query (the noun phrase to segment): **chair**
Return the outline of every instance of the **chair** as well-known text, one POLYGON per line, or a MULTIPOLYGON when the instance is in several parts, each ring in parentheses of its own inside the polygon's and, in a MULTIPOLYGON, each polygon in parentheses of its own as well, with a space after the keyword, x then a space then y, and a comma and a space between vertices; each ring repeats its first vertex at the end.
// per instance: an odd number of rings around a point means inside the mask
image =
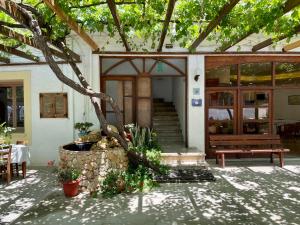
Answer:
POLYGON ((11 146, 6 146, 4 147, 0 147, 0 175, 4 175, 6 176, 7 184, 9 184, 11 180, 11 150, 12 152, 11 146))

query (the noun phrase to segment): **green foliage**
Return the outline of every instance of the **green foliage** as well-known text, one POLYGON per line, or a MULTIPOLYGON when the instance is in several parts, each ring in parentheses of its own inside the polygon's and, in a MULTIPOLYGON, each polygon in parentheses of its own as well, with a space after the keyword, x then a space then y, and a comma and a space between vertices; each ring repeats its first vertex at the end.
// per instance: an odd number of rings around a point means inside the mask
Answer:
MULTIPOLYGON (((101 186, 103 196, 107 197, 111 197, 122 192, 129 193, 137 191, 145 191, 149 190, 158 185, 153 179, 154 172, 150 169, 142 164, 136 165, 136 163, 129 162, 128 169, 124 172, 117 172, 113 171, 108 174, 103 182, 101 186)), ((161 149, 156 139, 156 134, 148 128, 141 128, 138 126, 128 125, 125 127, 129 130, 132 142, 129 149, 130 151, 134 151, 145 156, 152 164, 157 165, 160 169, 160 173, 166 173, 169 169, 165 166, 161 165, 161 149)))
MULTIPOLYGON (((299 24, 300 18, 300 7, 297 7, 287 14, 283 16, 283 11, 286 0, 243 0, 238 3, 228 15, 224 17, 218 27, 208 36, 208 40, 213 40, 222 46, 234 43, 240 38, 249 33, 261 31, 276 38, 283 34, 287 34, 290 37, 294 35, 294 28, 299 24)), ((127 0, 130 4, 125 4, 123 0, 116 0, 117 6, 116 5, 122 28, 132 49, 142 51, 149 51, 145 46, 149 44, 151 49, 155 49, 159 41, 168 4, 168 0, 127 0)), ((188 48, 195 39, 218 14, 222 7, 230 0, 177 0, 169 26, 169 30, 167 35, 171 42, 178 42, 180 46, 188 48)), ((59 5, 65 12, 87 31, 92 33, 99 32, 103 32, 107 33, 109 37, 119 37, 118 32, 106 1, 94 0, 56 0, 55 3, 59 5)), ((39 11, 45 22, 51 27, 50 39, 53 40, 63 38, 71 32, 68 26, 57 17, 42 1, 36 0, 23 0, 23 3, 30 5, 39 11)), ((16 23, 13 19, 9 17, 4 13, 0 11, 0 20, 5 22, 16 23)), ((1 43, 5 43, 8 46, 13 46, 19 43, 14 40, 1 37, 1 43)), ((26 29, 17 29, 26 36, 32 35, 23 31, 26 29)), ((115 41, 121 44, 121 39, 119 38, 115 41)), ((106 50, 104 44, 102 50, 106 50)))
POLYGON ((76 124, 75 122, 74 128, 77 130, 85 132, 88 132, 91 126, 92 128, 93 124, 94 123, 88 122, 77 122, 76 124))
POLYGON ((77 169, 73 168, 68 168, 68 167, 66 168, 58 169, 57 173, 58 181, 62 183, 73 181, 77 180, 80 176, 80 172, 77 169))

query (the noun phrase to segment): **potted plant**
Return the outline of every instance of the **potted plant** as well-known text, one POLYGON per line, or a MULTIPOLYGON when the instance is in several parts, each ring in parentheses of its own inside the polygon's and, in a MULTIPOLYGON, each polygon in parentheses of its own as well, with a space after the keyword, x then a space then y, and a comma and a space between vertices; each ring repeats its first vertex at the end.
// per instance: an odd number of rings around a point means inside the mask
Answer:
POLYGON ((86 135, 90 132, 90 129, 93 125, 93 123, 87 122, 77 122, 76 124, 75 122, 74 128, 79 131, 78 136, 80 137, 86 135))
POLYGON ((79 185, 80 181, 79 176, 80 178, 80 173, 77 169, 73 168, 66 168, 62 169, 59 169, 58 174, 58 178, 59 182, 63 184, 63 188, 65 196, 69 197, 73 197, 77 195, 78 195, 79 189, 79 185))
POLYGON ((7 123, 5 122, 1 124, 0 125, 0 144, 10 144, 11 142, 12 133, 15 129, 16 128, 9 127, 5 125, 7 123))

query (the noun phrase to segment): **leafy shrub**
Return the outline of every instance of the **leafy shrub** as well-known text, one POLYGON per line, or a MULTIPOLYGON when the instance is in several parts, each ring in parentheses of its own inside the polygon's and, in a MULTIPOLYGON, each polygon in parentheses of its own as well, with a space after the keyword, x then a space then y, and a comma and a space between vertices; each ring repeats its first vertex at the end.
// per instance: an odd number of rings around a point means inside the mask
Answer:
MULTIPOLYGON (((133 163, 129 161, 128 169, 124 172, 119 172, 113 171, 107 174, 106 178, 101 185, 102 189, 102 193, 104 197, 111 197, 117 194, 124 192, 129 193, 137 191, 144 191, 149 190, 158 185, 153 178, 155 172, 142 164, 133 163)), ((161 173, 167 173, 168 169, 166 166, 161 165, 161 149, 157 141, 156 135, 151 129, 147 128, 141 128, 137 126, 131 125, 127 127, 128 131, 129 129, 131 142, 129 146, 129 150, 137 152, 143 155, 153 164, 160 168, 161 173)))
POLYGON ((80 175, 80 173, 77 169, 73 168, 66 168, 62 169, 58 169, 57 173, 58 175, 58 181, 62 183, 73 181, 78 179, 80 175))

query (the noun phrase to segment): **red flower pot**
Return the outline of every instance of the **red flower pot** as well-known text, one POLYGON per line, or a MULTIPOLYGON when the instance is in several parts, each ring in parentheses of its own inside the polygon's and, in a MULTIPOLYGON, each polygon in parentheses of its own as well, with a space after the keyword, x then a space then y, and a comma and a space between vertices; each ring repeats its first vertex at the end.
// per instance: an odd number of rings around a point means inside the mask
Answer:
POLYGON ((79 185, 80 181, 79 179, 77 180, 63 183, 63 188, 65 196, 69 197, 73 197, 77 195, 78 195, 79 189, 79 185))

